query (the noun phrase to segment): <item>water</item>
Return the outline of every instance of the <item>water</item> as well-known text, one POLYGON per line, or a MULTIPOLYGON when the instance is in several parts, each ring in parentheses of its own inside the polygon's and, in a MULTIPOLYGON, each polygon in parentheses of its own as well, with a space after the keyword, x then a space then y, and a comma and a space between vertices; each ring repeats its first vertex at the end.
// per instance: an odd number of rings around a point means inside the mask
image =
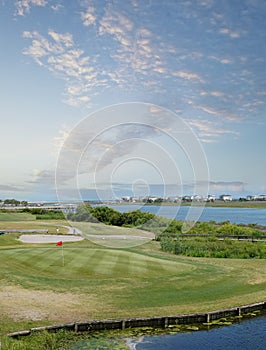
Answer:
POLYGON ((143 337, 138 340, 132 342, 131 348, 137 350, 205 350, 266 350, 266 316, 260 317, 228 326, 207 331, 203 331, 186 333, 179 333, 172 335, 150 336, 143 337))
MULTIPOLYGON (((228 221, 228 220, 232 223, 241 224, 239 223, 248 224, 257 224, 266 226, 266 209, 248 208, 221 208, 205 207, 198 221, 205 221, 207 222, 212 220, 218 222, 228 221)), ((121 212, 125 212, 139 209, 144 212, 149 212, 169 218, 181 220, 185 220, 188 212, 189 208, 188 206, 162 206, 148 205, 144 206, 132 205, 117 205, 113 206, 109 206, 121 212)))
POLYGON ((98 334, 87 339, 80 341, 73 346, 71 350, 90 350, 94 349, 109 350, 119 349, 140 350, 225 350, 266 350, 266 315, 235 323, 229 326, 225 326, 208 330, 184 332, 179 332, 174 334, 146 335, 141 334, 137 335, 126 336, 118 333, 106 335, 106 333, 98 334))

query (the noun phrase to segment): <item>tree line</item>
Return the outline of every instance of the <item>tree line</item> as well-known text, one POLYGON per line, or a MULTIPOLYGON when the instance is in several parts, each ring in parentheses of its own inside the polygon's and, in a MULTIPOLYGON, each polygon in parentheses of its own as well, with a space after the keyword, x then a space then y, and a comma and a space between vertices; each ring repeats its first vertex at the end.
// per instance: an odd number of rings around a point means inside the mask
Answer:
POLYGON ((14 199, 9 199, 1 200, 0 198, 0 203, 3 205, 17 206, 21 205, 22 206, 27 206, 28 204, 28 202, 24 200, 22 201, 21 201, 14 199))
POLYGON ((115 210, 106 206, 99 206, 93 207, 88 204, 82 204, 77 207, 76 213, 69 213, 67 216, 68 220, 76 221, 95 222, 93 223, 100 222, 109 225, 129 227, 135 227, 142 226, 150 220, 156 216, 151 213, 144 213, 139 210, 136 210, 128 212, 122 213, 115 210))

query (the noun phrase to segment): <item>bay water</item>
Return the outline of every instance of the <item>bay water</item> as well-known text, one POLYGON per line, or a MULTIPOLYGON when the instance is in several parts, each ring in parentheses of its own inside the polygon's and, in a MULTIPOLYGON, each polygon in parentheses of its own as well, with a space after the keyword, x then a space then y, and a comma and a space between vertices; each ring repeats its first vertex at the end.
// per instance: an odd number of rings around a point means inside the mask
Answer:
MULTIPOLYGON (((203 207, 201 215, 198 220, 203 222, 213 221, 220 222, 229 221, 232 223, 241 224, 255 224, 262 225, 266 226, 266 209, 262 208, 241 208, 207 207, 203 207)), ((144 212, 149 212, 158 215, 173 219, 181 220, 185 220, 188 214, 189 206, 174 206, 169 205, 165 206, 149 205, 116 205, 110 206, 116 210, 122 212, 126 212, 139 209, 144 212)))

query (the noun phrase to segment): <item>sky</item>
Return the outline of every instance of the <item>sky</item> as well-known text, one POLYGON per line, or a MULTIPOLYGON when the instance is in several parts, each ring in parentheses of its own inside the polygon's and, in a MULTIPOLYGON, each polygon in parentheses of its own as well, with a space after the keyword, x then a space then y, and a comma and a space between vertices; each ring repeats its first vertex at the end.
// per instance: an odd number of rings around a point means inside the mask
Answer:
POLYGON ((237 196, 266 193, 266 164, 265 160, 266 140, 266 2, 262 0, 59 0, 0 0, 0 73, 1 79, 0 90, 1 150, 0 199, 15 198, 22 200, 72 200, 81 197, 85 199, 106 199, 129 195, 231 194, 237 196))

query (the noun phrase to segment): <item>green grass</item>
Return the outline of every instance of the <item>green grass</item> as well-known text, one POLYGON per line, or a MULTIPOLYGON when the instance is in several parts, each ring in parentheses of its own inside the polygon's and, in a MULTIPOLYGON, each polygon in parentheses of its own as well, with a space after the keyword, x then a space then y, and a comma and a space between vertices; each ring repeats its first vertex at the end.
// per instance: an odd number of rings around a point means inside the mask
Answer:
MULTIPOLYGON (((127 317, 149 316, 186 313, 203 312, 265 300, 266 278, 266 263, 264 259, 257 260, 213 259, 176 256, 161 251, 159 242, 153 241, 133 248, 121 249, 97 245, 89 240, 72 243, 64 243, 64 266, 62 266, 62 249, 54 244, 34 245, 26 245, 17 240, 19 234, 4 234, 0 238, 0 334, 44 324, 55 324, 80 320, 127 317)), ((89 224, 86 228, 100 234, 114 234, 129 235, 129 229, 89 224)), ((38 221, 38 225, 46 224, 38 221)), ((23 223, 27 226, 27 220, 23 223)))
MULTIPOLYGON (((97 246, 87 241, 82 243, 70 243, 64 244, 64 255, 65 265, 62 266, 61 248, 54 245, 27 247, 21 244, 17 248, 1 249, 0 264, 2 268, 0 274, 1 286, 13 286, 32 291, 52 291, 58 293, 73 293, 73 297, 80 294, 86 297, 93 294, 101 307, 94 311, 97 317, 135 316, 181 312, 204 311, 214 309, 220 304, 230 306, 251 301, 252 293, 255 301, 260 300, 265 289, 265 261, 244 260, 240 266, 235 260, 224 260, 222 265, 219 260, 177 258, 161 253, 157 244, 156 248, 159 255, 146 255, 142 252, 118 249, 109 249, 97 246), (253 283, 254 273, 256 277, 253 283)), ((82 306, 85 310, 88 306, 88 318, 89 314, 90 304, 82 306)), ((70 307, 67 302, 66 308, 70 307)))
POLYGON ((144 231, 138 229, 133 227, 127 228, 107 225, 100 223, 78 222, 71 222, 71 225, 76 227, 81 230, 84 237, 97 244, 103 246, 111 248, 127 248, 140 245, 151 240, 155 238, 155 236, 152 232, 144 231), (143 237, 143 239, 138 239, 138 237, 143 237), (104 236, 104 238, 101 237, 104 236))
POLYGON ((31 214, 27 213, 22 213, 4 212, 0 212, 0 222, 5 221, 31 221, 35 220, 35 216, 31 214))

